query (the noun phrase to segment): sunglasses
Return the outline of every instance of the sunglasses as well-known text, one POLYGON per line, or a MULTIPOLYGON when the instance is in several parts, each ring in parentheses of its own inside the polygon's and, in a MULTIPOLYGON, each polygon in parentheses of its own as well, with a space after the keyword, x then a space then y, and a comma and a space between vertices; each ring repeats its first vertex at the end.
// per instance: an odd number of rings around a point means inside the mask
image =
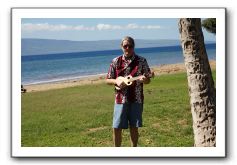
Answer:
POLYGON ((129 49, 134 47, 131 45, 123 45, 124 50, 125 49, 129 49))

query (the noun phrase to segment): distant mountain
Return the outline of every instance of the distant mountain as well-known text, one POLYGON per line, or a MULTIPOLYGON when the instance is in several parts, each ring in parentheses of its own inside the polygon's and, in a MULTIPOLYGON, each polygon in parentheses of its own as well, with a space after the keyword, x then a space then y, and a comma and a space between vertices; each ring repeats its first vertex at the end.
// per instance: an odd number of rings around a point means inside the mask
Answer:
MULTIPOLYGON (((22 39, 21 42, 21 52, 22 56, 31 55, 55 54, 60 53, 84 52, 92 51, 111 50, 115 50, 120 49, 120 44, 121 40, 111 40, 89 41, 76 41, 62 40, 40 39, 22 39)), ((168 46, 180 45, 180 40, 147 40, 137 39, 135 42, 137 48, 159 47, 168 46)))

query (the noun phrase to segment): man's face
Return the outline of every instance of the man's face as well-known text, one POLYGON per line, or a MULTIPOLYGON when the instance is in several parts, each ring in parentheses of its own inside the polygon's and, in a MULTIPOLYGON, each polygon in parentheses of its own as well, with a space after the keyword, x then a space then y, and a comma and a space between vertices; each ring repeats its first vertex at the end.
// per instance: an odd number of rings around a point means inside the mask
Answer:
POLYGON ((129 57, 133 55, 134 53, 134 48, 132 44, 131 44, 126 40, 124 40, 122 44, 122 49, 125 55, 125 56, 129 57))

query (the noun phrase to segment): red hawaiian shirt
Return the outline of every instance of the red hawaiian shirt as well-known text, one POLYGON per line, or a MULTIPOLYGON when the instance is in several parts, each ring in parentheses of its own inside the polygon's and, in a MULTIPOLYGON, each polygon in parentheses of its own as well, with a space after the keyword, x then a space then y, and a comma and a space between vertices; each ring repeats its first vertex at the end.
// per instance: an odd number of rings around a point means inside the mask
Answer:
MULTIPOLYGON (((151 75, 151 71, 149 67, 146 59, 142 57, 135 54, 129 59, 126 59, 124 55, 119 56, 113 59, 111 64, 110 65, 107 76, 107 79, 115 79, 120 76, 124 77, 130 75, 133 77, 144 75, 146 76, 151 75)), ((133 102, 139 103, 143 103, 144 99, 143 88, 143 83, 142 83, 138 81, 134 81, 131 85, 124 88, 120 90, 115 90, 115 103, 119 104, 128 103, 135 103, 133 102)))

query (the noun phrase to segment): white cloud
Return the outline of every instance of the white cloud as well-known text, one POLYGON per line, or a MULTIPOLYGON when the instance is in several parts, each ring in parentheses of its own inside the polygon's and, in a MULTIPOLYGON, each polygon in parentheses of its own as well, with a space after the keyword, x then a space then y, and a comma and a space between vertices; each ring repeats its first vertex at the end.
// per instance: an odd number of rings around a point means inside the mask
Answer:
POLYGON ((89 26, 79 25, 76 26, 68 25, 61 24, 57 25, 53 25, 46 23, 39 24, 25 23, 26 24, 22 24, 22 30, 25 31, 68 31, 72 30, 79 31, 85 31, 100 30, 122 30, 141 29, 149 29, 147 30, 154 29, 159 29, 162 27, 158 25, 141 25, 143 26, 133 23, 122 26, 120 25, 103 24, 103 23, 98 24, 95 26, 87 27, 89 26))
POLYGON ((83 25, 77 25, 79 26, 75 26, 70 30, 79 30, 77 31, 86 30, 90 30, 88 31, 92 30, 95 30, 95 27, 86 27, 83 25))
POLYGON ((83 25, 74 26, 61 24, 57 25, 51 25, 47 23, 40 24, 36 24, 26 23, 27 24, 22 24, 22 30, 25 31, 65 31, 74 30, 78 31, 85 30, 93 30, 96 28, 92 27, 86 27, 83 25))
POLYGON ((158 25, 153 25, 139 26, 138 24, 132 23, 124 26, 118 25, 103 24, 99 24, 96 26, 98 30, 123 30, 138 29, 159 29, 162 27, 158 25))
POLYGON ((143 29, 161 29, 161 26, 157 25, 149 25, 145 26, 142 26, 143 29))
POLYGON ((134 24, 129 24, 124 28, 129 29, 139 29, 139 26, 138 25, 133 23, 134 24))
POLYGON ((96 26, 98 30, 117 30, 122 29, 122 26, 118 25, 103 24, 102 24, 97 24, 97 26, 96 26))

